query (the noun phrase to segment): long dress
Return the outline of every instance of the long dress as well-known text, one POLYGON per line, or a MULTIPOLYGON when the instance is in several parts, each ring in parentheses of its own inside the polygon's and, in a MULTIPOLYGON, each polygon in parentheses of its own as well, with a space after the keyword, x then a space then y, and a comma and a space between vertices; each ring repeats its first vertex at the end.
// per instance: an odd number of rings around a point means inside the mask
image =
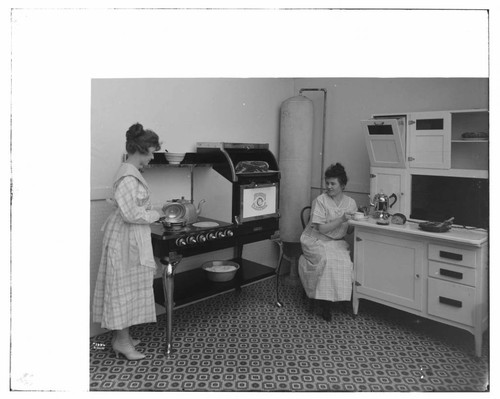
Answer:
POLYGON ((331 301, 346 301, 351 299, 353 266, 350 256, 348 243, 344 240, 348 227, 347 221, 327 234, 320 233, 314 225, 324 224, 336 218, 340 217, 346 212, 356 212, 357 208, 355 201, 344 194, 341 202, 338 206, 333 199, 326 194, 322 194, 313 201, 310 221, 301 236, 300 240, 303 254, 299 259, 298 272, 305 291, 309 298, 331 301))
POLYGON ((93 309, 93 321, 101 323, 101 327, 113 330, 118 330, 141 323, 156 322, 156 316, 153 287, 153 282, 156 265, 152 249, 150 224, 158 219, 160 215, 157 211, 151 209, 150 196, 148 185, 136 167, 124 162, 120 167, 115 177, 113 187, 113 202, 116 207, 103 226, 104 233, 102 254, 94 292, 93 309))

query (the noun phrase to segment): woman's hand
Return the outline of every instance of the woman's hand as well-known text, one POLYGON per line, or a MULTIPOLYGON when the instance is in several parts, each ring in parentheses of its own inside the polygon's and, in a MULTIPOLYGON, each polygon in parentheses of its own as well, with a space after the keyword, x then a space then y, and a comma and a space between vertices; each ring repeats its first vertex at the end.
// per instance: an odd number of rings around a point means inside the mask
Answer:
POLYGON ((345 222, 346 221, 347 221, 353 218, 354 212, 345 212, 343 216, 345 222))

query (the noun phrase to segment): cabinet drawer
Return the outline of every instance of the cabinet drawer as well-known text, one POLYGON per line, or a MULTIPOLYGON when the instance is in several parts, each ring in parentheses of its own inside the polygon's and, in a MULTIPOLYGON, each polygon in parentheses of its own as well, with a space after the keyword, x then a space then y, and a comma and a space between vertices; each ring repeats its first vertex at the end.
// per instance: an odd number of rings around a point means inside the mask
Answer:
POLYGON ((433 277, 435 278, 471 286, 475 286, 475 277, 476 273, 475 269, 459 266, 449 264, 440 262, 433 261, 429 261, 429 277, 433 277))
POLYGON ((442 246, 442 245, 429 244, 429 259, 449 263, 465 266, 472 267, 476 267, 476 251, 453 247, 442 246))
POLYGON ((474 318, 475 298, 475 288, 440 280, 428 278, 428 314, 467 325, 472 326, 474 318))

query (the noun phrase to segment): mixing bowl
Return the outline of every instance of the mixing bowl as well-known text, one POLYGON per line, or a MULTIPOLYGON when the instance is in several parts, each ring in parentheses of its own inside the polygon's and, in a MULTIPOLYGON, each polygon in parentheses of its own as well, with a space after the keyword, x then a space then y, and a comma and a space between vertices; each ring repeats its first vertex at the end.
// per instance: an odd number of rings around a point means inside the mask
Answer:
POLYGON ((206 262, 202 264, 202 269, 204 270, 207 277, 210 281, 217 282, 224 282, 232 280, 235 276, 239 268, 240 267, 238 263, 231 261, 223 261, 218 260, 206 262))
POLYGON ((183 160, 185 156, 185 153, 179 153, 165 152, 165 157, 167 161, 171 164, 180 164, 183 160))

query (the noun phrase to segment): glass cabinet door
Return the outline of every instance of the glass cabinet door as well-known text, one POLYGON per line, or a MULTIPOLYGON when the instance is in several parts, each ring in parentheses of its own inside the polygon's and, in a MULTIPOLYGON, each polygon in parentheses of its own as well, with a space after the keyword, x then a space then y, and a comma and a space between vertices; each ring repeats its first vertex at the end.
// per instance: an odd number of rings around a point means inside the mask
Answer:
POLYGON ((370 161, 371 166, 378 167, 405 168, 406 166, 403 143, 405 131, 400 128, 401 119, 391 118, 386 119, 373 119, 361 121, 365 134, 366 145, 370 161))
POLYGON ((445 112, 423 112, 411 114, 408 123, 409 138, 408 163, 411 168, 422 168, 449 169, 451 164, 451 117, 449 113, 445 112))

